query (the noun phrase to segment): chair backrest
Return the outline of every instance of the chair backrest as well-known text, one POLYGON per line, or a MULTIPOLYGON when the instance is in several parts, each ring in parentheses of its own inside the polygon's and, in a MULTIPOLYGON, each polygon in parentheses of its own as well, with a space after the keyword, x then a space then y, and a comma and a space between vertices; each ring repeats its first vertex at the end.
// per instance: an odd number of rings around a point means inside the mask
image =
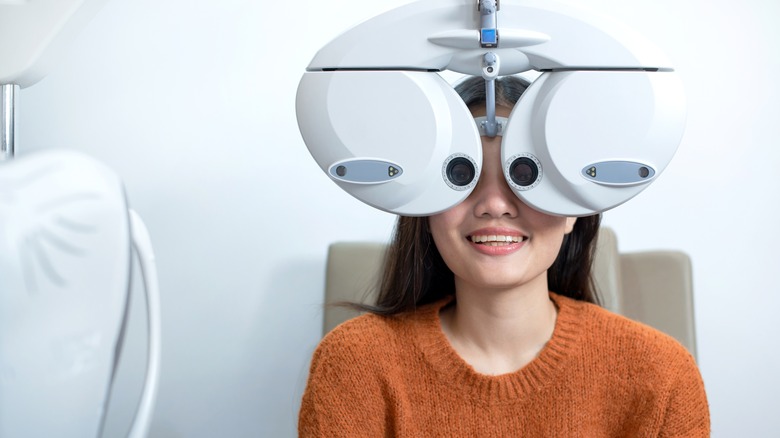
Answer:
MULTIPOLYGON (((648 251, 632 253, 619 253, 616 234, 609 228, 603 226, 600 230, 594 263, 594 280, 605 308, 654 327, 676 338, 695 356, 696 352, 692 289, 692 268, 690 258, 684 253, 677 251, 648 251)), ((338 324, 358 314, 355 310, 330 304, 342 302, 371 302, 376 292, 387 244, 370 242, 336 242, 329 247, 327 265, 323 333, 327 333, 338 324)))

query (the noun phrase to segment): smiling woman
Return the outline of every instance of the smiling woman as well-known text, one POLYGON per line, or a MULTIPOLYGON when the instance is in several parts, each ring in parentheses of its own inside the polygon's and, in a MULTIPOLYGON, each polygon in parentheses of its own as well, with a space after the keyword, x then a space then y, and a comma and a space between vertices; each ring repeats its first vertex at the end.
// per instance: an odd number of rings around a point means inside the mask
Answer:
MULTIPOLYGON (((299 418, 299 431, 301 436, 536 436, 709 436, 709 410, 700 373, 691 355, 677 341, 653 329, 600 308, 590 273, 600 215, 579 218, 552 216, 533 209, 516 197, 506 181, 501 162, 501 137, 482 137, 483 159, 480 180, 466 200, 446 211, 430 217, 400 217, 386 260, 377 303, 359 308, 370 313, 342 324, 323 339, 314 355, 299 418)), ((511 76, 496 80, 497 115, 506 117, 529 83, 511 76)), ((455 87, 475 117, 485 114, 484 79, 470 77, 455 87)))
MULTIPOLYGON (((432 217, 399 217, 393 242, 389 250, 381 286, 376 303, 372 306, 361 306, 360 309, 378 314, 389 315, 413 310, 419 305, 434 302, 452 294, 455 287, 452 269, 442 258, 438 244, 434 244, 431 225, 451 216, 462 207, 457 206, 448 212, 432 217)), ((564 235, 556 250, 558 256, 546 272, 549 289, 572 298, 598 304, 599 300, 590 274, 601 215, 594 215, 570 220, 574 225, 571 233, 564 235)), ((501 138, 483 137, 483 168, 479 183, 475 191, 484 192, 483 188, 488 184, 494 185, 505 196, 512 193, 506 192, 509 188, 501 178, 500 159, 497 152, 501 138)), ((519 99, 529 84, 525 79, 513 75, 496 80, 496 100, 498 116, 506 115, 519 99)), ((484 114, 486 95, 484 80, 472 78, 460 82, 456 87, 456 91, 476 116, 484 114)), ((508 200, 526 215, 554 218, 535 211, 521 202, 513 194, 508 200)), ((472 203, 477 195, 473 194, 462 205, 472 203)), ((516 230, 509 234, 518 234, 516 230)))

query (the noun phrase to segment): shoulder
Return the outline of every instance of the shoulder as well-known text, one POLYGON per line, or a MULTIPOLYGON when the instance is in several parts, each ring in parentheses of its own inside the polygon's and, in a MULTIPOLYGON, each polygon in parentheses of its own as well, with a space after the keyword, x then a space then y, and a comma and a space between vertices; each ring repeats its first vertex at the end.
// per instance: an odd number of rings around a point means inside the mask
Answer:
POLYGON ((574 318, 579 318, 583 333, 583 347, 599 357, 611 356, 614 365, 630 368, 635 372, 642 371, 662 375, 667 378, 672 378, 681 367, 698 372, 693 356, 681 343, 671 336, 646 324, 625 317, 593 304, 578 301, 568 298, 558 296, 554 298, 559 307, 569 307, 574 318))
POLYGON ((596 305, 577 301, 563 297, 552 297, 561 309, 560 314, 568 314, 570 319, 577 320, 581 334, 578 339, 579 361, 593 370, 594 381, 606 389, 620 388, 619 393, 630 394, 634 401, 632 406, 655 406, 662 412, 659 417, 662 436, 709 436, 709 408, 702 376, 693 356, 682 344, 672 337, 652 327, 606 310, 596 305))
POLYGON ((355 353, 373 349, 383 345, 399 336, 398 321, 394 321, 393 317, 382 316, 373 314, 365 314, 348 320, 340 324, 324 336, 319 345, 315 354, 320 353, 355 353))
POLYGON ((433 319, 439 304, 420 307, 417 311, 391 316, 384 316, 373 314, 364 314, 346 321, 336 327, 323 337, 314 353, 312 360, 312 368, 323 361, 332 362, 346 362, 351 366, 360 363, 369 363, 373 366, 396 363, 398 356, 408 353, 413 346, 411 340, 433 319))

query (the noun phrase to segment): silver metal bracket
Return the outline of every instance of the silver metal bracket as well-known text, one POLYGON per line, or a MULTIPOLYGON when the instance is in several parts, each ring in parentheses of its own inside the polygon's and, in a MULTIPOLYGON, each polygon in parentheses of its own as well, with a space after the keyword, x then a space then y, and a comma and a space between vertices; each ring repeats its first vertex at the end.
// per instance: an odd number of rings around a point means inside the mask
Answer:
POLYGON ((485 135, 492 137, 498 136, 498 128, 496 120, 495 80, 498 75, 500 67, 500 60, 497 54, 491 52, 483 54, 482 61, 482 75, 485 80, 486 102, 486 121, 483 122, 485 135))
POLYGON ((15 150, 16 115, 17 101, 20 89, 20 85, 10 84, 2 84, 0 87, 0 161, 4 161, 13 158, 15 150))
POLYGON ((480 13, 480 46, 483 48, 493 48, 498 47, 498 38, 499 38, 497 26, 496 13, 499 8, 499 4, 498 0, 479 0, 478 3, 477 8, 480 13))
MULTIPOLYGON (((486 82, 486 120, 481 123, 481 132, 490 137, 495 137, 499 133, 499 128, 496 122, 495 111, 495 80, 498 75, 500 67, 500 61, 498 55, 492 52, 488 52, 483 55, 481 69, 482 75, 486 82)), ((483 48, 497 48, 499 39, 496 15, 500 6, 498 0, 478 0, 477 8, 480 13, 480 46, 483 48)))
POLYGON ((488 137, 502 136, 504 128, 508 120, 507 118, 503 117, 495 117, 495 121, 496 131, 495 135, 489 135, 486 130, 487 122, 487 117, 483 116, 474 118, 480 136, 490 136, 488 137))

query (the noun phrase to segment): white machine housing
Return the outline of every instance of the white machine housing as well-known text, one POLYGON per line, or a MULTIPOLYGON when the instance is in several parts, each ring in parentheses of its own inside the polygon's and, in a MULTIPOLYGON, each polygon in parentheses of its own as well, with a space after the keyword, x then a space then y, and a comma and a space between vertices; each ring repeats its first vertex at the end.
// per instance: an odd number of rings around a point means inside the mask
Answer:
POLYGON ((655 180, 671 160, 681 140, 685 123, 685 101, 681 81, 663 52, 633 31, 610 20, 546 1, 502 0, 497 15, 498 45, 484 48, 480 43, 480 12, 474 0, 421 0, 379 15, 338 36, 316 54, 300 81, 295 104, 300 132, 312 156, 331 179, 351 195, 376 208, 401 215, 422 216, 444 211, 463 201, 477 184, 482 159, 480 134, 470 112, 451 85, 438 73, 445 70, 485 77, 483 58, 488 52, 498 57, 497 77, 535 70, 541 73, 516 104, 502 130, 502 157, 506 180, 520 199, 538 210, 555 215, 584 216, 604 211, 631 199, 655 180), (454 159, 473 163, 473 179, 461 185, 448 178, 448 166, 454 159), (518 184, 512 177, 513 164, 520 156, 537 167, 534 182, 518 184))
POLYGON ((20 89, 36 84, 66 53, 70 43, 107 0, 0 0, 0 437, 102 437, 108 404, 120 357, 127 321, 133 253, 137 256, 146 294, 147 332, 147 363, 144 387, 127 436, 133 438, 147 436, 159 381, 160 345, 159 288, 150 238, 142 219, 128 207, 121 179, 103 164, 79 153, 57 150, 37 152, 14 160, 17 100, 20 89))
POLYGON ((2 38, 0 38, 0 84, 15 84, 23 88, 30 86, 41 80, 65 53, 70 43, 108 0, 9 0, 0 2, 0 26, 2 38))

